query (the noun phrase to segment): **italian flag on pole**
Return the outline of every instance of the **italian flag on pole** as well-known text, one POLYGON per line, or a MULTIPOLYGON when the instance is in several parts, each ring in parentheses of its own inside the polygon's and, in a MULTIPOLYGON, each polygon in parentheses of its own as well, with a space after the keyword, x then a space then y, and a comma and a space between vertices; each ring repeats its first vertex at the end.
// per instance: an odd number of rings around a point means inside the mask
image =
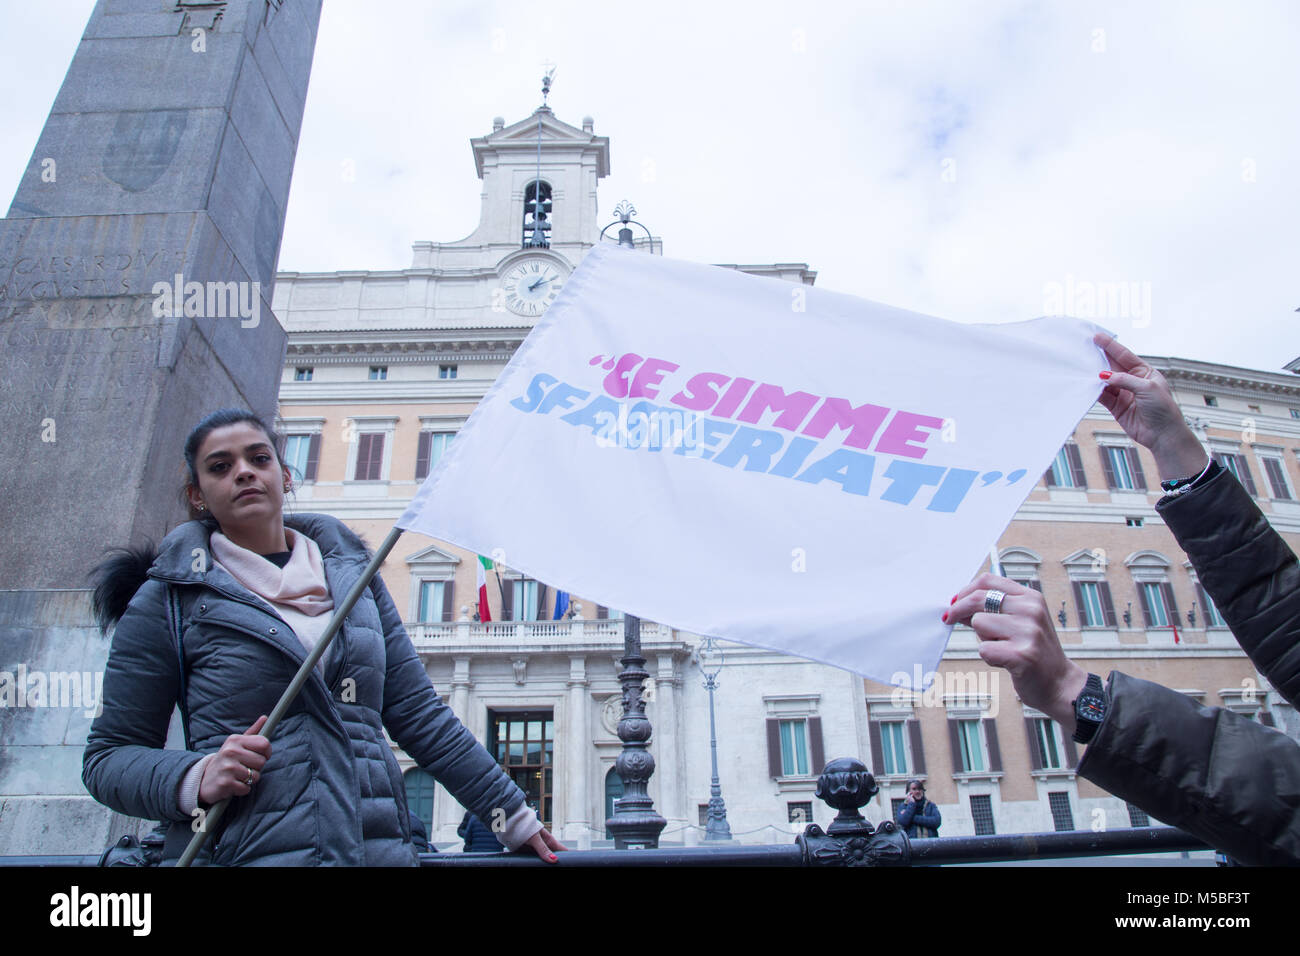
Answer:
POLYGON ((493 564, 491 560, 480 555, 476 567, 476 574, 478 597, 478 609, 481 622, 490 622, 491 618, 487 595, 486 576, 486 571, 493 568, 493 564))

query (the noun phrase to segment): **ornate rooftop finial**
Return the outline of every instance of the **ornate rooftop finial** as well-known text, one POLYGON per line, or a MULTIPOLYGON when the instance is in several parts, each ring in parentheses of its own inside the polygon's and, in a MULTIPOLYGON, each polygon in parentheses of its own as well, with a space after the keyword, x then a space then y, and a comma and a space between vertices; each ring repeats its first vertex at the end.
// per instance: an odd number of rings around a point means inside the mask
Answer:
POLYGON ((543 103, 541 109, 549 109, 547 101, 554 75, 556 71, 556 65, 548 61, 542 65, 546 71, 543 76, 542 87, 543 103))
POLYGON ((629 223, 637 213, 636 208, 627 200, 625 199, 618 202, 613 211, 616 217, 624 224, 629 223))

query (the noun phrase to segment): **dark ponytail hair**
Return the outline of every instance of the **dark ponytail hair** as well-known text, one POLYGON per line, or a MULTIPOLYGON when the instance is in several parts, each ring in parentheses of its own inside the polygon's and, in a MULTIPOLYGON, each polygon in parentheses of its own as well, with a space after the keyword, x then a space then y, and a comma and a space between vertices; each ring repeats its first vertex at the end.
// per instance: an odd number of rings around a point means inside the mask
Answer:
POLYGON ((216 530, 218 525, 209 513, 196 511, 190 503, 188 492, 191 487, 198 488, 199 484, 196 466, 196 457, 200 446, 212 431, 233 424, 247 423, 259 428, 267 437, 279 464, 283 464, 282 452, 283 438, 260 417, 245 409, 225 408, 213 412, 200 421, 189 434, 184 445, 184 456, 188 474, 180 492, 181 500, 191 519, 201 521, 216 530))

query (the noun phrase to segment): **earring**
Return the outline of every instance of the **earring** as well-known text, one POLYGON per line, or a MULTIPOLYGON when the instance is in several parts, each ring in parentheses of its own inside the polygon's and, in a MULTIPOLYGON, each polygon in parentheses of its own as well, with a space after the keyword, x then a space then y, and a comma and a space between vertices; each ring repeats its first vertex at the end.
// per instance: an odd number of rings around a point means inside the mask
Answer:
POLYGON ((198 512, 202 512, 206 510, 206 506, 204 503, 200 503, 197 507, 198 512))
POLYGON ((284 487, 284 493, 291 493, 293 489, 291 484, 286 484, 284 487))

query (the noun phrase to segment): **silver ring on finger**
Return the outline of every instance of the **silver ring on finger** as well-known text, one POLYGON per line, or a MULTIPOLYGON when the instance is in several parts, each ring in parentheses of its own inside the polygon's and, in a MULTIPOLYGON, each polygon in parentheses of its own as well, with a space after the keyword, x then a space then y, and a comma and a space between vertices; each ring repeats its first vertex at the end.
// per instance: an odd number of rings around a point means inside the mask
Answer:
POLYGON ((251 768, 247 768, 247 776, 244 782, 246 786, 252 786, 254 779, 254 772, 251 768))
POLYGON ((983 608, 983 612, 996 614, 1001 613, 1001 607, 1006 594, 1002 590, 990 589, 986 594, 983 608))

